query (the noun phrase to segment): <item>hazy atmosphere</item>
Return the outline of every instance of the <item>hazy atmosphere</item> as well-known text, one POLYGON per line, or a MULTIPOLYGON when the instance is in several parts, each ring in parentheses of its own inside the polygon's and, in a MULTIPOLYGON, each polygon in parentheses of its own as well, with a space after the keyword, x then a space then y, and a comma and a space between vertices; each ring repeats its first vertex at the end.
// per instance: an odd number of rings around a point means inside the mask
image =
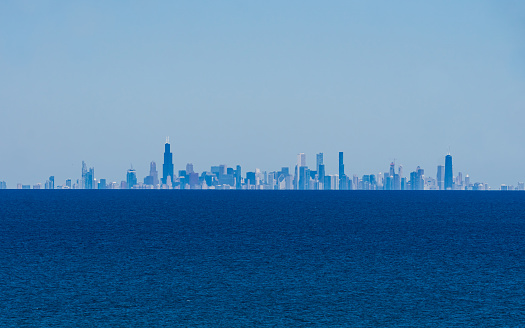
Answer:
POLYGON ((165 139, 169 135, 176 171, 191 161, 198 172, 219 164, 271 171, 295 164, 297 153, 306 153, 307 165, 315 165, 315 154, 323 151, 328 172, 337 173, 337 152, 344 151, 347 175, 385 172, 393 159, 408 171, 420 166, 433 177, 449 149, 454 158, 454 173, 470 174, 472 181, 488 182, 493 188, 525 180, 525 4, 520 1, 444 1, 436 2, 404 1, 266 1, 262 2, 172 1, 94 1, 83 3, 64 1, 1 1, 0 8, 0 179, 11 189, 18 183, 35 184, 54 174, 57 185, 68 179, 80 179, 82 161, 95 168, 95 177, 121 181, 132 164, 141 180, 148 173, 150 160, 156 161, 160 172, 165 139))

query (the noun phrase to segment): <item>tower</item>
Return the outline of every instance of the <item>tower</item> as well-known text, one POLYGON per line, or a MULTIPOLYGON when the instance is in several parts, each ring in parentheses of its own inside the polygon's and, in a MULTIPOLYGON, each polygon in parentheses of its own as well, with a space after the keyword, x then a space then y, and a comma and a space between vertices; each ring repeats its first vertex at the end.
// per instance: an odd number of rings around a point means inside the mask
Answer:
POLYGON ((452 190, 453 188, 453 172, 452 161, 452 157, 449 153, 445 158, 445 170, 444 185, 444 189, 447 190, 452 190))
POLYGON ((444 176, 445 166, 441 165, 438 165, 437 170, 437 182, 439 190, 444 190, 444 176))
POLYGON ((128 189, 132 189, 133 187, 133 186, 137 185, 137 180, 136 171, 132 168, 130 168, 127 172, 126 180, 128 189))
POLYGON ((301 171, 301 167, 306 167, 306 158, 304 153, 299 153, 297 156, 297 164, 295 168, 295 188, 296 190, 303 189, 299 184, 305 180, 301 179, 300 173, 301 171))
POLYGON ((343 152, 339 152, 339 190, 343 190, 347 189, 346 182, 346 176, 344 172, 344 171, 343 152))
POLYGON ((147 185, 156 186, 159 184, 158 173, 157 169, 156 168, 156 164, 153 160, 151 163, 150 161, 150 172, 148 176, 144 178, 144 184, 147 185))
POLYGON ((150 164, 150 176, 152 177, 152 181, 153 185, 155 185, 159 184, 158 176, 158 172, 156 168, 156 164, 153 160, 150 164))
POLYGON ((82 162, 82 174, 81 185, 81 189, 87 189, 86 186, 86 181, 87 173, 87 171, 88 173, 86 164, 83 160, 82 162))
POLYGON ((173 184, 173 175, 174 171, 172 154, 170 150, 169 137, 166 139, 164 157, 162 184, 168 184, 168 177, 170 177, 170 183, 173 184))
POLYGON ((316 170, 318 175, 319 175, 320 165, 324 164, 323 159, 323 153, 318 153, 316 156, 316 170))
POLYGON ((239 165, 236 166, 235 175, 235 181, 236 189, 242 189, 242 175, 241 166, 239 165))

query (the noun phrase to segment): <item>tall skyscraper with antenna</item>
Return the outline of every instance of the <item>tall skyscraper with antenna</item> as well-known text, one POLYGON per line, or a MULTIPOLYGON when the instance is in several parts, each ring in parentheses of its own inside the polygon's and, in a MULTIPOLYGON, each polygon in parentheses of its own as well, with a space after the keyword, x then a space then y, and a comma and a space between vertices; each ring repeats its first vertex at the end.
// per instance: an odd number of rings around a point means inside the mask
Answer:
POLYGON ((453 172, 452 161, 452 157, 449 153, 445 158, 445 173, 444 186, 445 190, 452 190, 453 188, 453 172))
POLYGON ((173 172, 174 174, 173 159, 172 154, 170 150, 169 137, 166 138, 164 157, 163 172, 162 184, 168 184, 168 176, 170 180, 171 185, 172 183, 173 185, 173 172))

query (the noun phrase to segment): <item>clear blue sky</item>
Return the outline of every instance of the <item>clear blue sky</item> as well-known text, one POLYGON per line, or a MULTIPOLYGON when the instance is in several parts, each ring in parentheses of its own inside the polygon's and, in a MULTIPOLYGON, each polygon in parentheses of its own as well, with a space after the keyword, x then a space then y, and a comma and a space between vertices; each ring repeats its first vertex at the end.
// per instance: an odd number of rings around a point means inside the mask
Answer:
POLYGON ((147 174, 151 159, 161 166, 164 138, 170 135, 176 171, 191 161, 199 172, 217 164, 242 165, 244 172, 257 168, 270 171, 295 164, 297 152, 307 153, 307 164, 314 166, 316 152, 324 152, 328 173, 337 172, 337 151, 344 151, 347 173, 360 175, 387 171, 391 160, 403 165, 406 176, 420 164, 433 177, 450 146, 454 159, 454 173, 461 171, 475 181, 486 181, 494 187, 525 180, 525 2, 521 1, 298 1, 0 1, 0 178, 12 188, 18 183, 35 184, 54 174, 59 185, 67 178, 79 179, 82 159, 95 168, 96 177, 116 181, 123 180, 131 162, 141 178, 147 174))

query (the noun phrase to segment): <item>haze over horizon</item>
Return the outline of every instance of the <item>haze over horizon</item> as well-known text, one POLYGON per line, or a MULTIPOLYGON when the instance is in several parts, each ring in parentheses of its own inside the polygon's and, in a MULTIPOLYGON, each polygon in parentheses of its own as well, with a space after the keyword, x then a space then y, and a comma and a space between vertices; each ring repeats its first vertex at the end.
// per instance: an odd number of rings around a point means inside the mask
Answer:
POLYGON ((80 177, 82 160, 95 168, 95 176, 113 181, 125 180, 126 171, 132 164, 141 179, 148 173, 152 159, 161 172, 164 138, 169 135, 176 171, 193 162, 196 171, 209 170, 210 165, 242 165, 244 172, 258 169, 271 171, 295 164, 297 153, 306 153, 307 165, 314 166, 316 153, 323 152, 328 173, 337 173, 337 154, 343 150, 347 175, 385 172, 393 159, 404 167, 405 175, 420 165, 432 177, 449 150, 454 157, 454 173, 469 174, 473 182, 488 182, 495 190, 501 184, 515 185, 525 179, 524 127, 525 117, 525 3, 517 1, 471 1, 424 3, 412 1, 334 1, 329 4, 311 1, 247 3, 241 1, 184 3, 162 1, 125 3, 114 1, 79 3, 52 1, 3 1, 0 6, 0 179, 13 189, 19 183, 34 185, 54 174, 57 185, 80 177))

